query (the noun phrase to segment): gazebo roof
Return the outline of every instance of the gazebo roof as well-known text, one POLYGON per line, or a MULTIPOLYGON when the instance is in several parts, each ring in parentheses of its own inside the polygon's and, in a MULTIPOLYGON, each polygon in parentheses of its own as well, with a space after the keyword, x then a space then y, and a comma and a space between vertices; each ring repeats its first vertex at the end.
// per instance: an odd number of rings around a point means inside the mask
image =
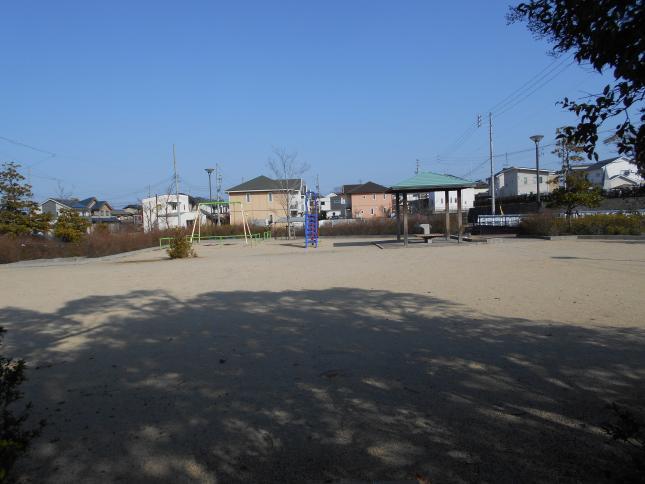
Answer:
POLYGON ((443 174, 439 174, 431 172, 420 172, 414 176, 399 182, 391 186, 389 192, 423 192, 430 191, 451 190, 459 188, 469 188, 474 187, 477 183, 451 175, 443 174))

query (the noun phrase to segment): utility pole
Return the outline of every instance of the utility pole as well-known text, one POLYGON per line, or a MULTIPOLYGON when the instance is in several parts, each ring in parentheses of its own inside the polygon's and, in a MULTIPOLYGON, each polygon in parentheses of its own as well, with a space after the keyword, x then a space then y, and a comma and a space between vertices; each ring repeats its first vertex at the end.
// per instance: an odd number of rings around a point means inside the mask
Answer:
MULTIPOLYGON (((216 191, 217 201, 220 202, 222 201, 221 196, 222 174, 219 171, 219 165, 220 164, 216 163, 216 191)), ((221 205, 217 205, 217 226, 221 225, 221 205)))
POLYGON ((491 211, 492 215, 496 215, 496 209, 495 186, 494 174, 493 159, 493 136, 492 114, 493 113, 489 112, 489 145, 490 167, 490 180, 491 202, 491 211))
MULTIPOLYGON (((209 189, 209 202, 212 202, 212 187, 211 178, 212 172, 215 170, 212 168, 206 168, 205 171, 206 171, 208 175, 209 189)), ((211 215, 212 218, 213 209, 213 206, 211 205, 209 206, 211 215)))
POLYGON ((420 164, 420 160, 418 159, 416 159, 416 169, 415 174, 419 174, 420 164))
POLYGON ((540 173, 539 164, 539 142, 543 139, 543 135, 534 135, 529 138, 535 143, 536 170, 536 180, 537 184, 536 189, 537 204, 538 212, 541 211, 540 183, 540 178, 539 171, 540 173))
POLYGON ((178 181, 178 177, 176 164, 175 145, 173 142, 173 164, 175 183, 176 198, 177 210, 177 218, 178 224, 177 229, 181 228, 181 214, 179 196, 178 181))

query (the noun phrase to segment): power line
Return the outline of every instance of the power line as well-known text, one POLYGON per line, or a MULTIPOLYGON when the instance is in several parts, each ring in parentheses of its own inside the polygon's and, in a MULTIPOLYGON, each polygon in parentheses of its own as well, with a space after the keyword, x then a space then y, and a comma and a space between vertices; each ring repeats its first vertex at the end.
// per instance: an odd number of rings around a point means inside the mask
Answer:
POLYGON ((2 136, 0 136, 0 139, 7 142, 17 146, 19 146, 33 150, 42 153, 50 155, 51 157, 55 157, 56 153, 36 147, 33 146, 26 143, 2 136))
POLYGON ((574 63, 568 63, 550 77, 542 82, 542 83, 526 94, 522 98, 516 99, 513 103, 508 105, 503 109, 499 112, 495 114, 495 117, 499 117, 501 116, 515 107, 531 96, 565 71, 574 63))
MULTIPOLYGON (((486 111, 491 112, 496 118, 509 111, 535 93, 561 74, 573 64, 571 61, 573 54, 562 58, 555 59, 545 67, 520 86, 490 108, 486 111)), ((481 124, 479 116, 476 124, 467 128, 439 157, 444 158, 449 154, 459 149, 474 133, 481 124)))
POLYGON ((539 84, 545 79, 562 67, 564 64, 571 65, 570 61, 574 55, 570 55, 562 58, 556 59, 507 96, 486 111, 494 112, 503 110, 507 106, 539 84))

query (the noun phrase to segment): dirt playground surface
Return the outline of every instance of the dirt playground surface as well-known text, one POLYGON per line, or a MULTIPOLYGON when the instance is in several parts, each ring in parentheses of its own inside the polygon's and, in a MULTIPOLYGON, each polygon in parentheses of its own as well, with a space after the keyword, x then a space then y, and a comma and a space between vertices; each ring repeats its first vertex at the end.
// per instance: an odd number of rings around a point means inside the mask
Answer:
POLYGON ((415 482, 417 473, 433 482, 616 482, 629 464, 625 445, 610 439, 603 427, 612 420, 611 403, 642 411, 645 400, 645 244, 627 241, 510 241, 490 245, 454 244, 398 248, 327 239, 316 249, 303 250, 298 242, 272 241, 254 247, 205 245, 197 248, 198 259, 169 261, 159 249, 119 258, 72 263, 42 262, 0 266, 0 324, 8 330, 2 354, 28 360, 27 399, 33 401, 33 420, 45 418, 48 424, 14 471, 20 483, 164 482, 279 482, 415 482))

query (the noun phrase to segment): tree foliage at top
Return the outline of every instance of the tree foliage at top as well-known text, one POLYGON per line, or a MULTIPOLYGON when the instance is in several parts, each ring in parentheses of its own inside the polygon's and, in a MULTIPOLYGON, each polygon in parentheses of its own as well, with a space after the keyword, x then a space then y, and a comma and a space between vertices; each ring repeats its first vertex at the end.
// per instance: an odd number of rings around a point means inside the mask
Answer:
POLYGON ((645 174, 645 110, 643 106, 645 95, 645 15, 644 2, 640 0, 532 0, 512 7, 508 15, 509 22, 526 22, 530 31, 552 43, 555 55, 573 51, 575 60, 579 63, 588 63, 598 72, 612 71, 615 81, 605 86, 602 92, 579 101, 564 98, 561 105, 578 116, 579 125, 566 127, 559 136, 571 144, 583 146, 588 157, 597 159, 596 147, 599 137, 599 128, 607 121, 612 120, 617 123, 613 129, 614 133, 609 139, 616 143, 619 154, 634 157, 641 173, 645 174), (631 117, 635 112, 638 117, 635 121, 631 117))
POLYGON ((33 196, 30 185, 24 182, 25 177, 18 172, 20 165, 10 162, 3 164, 0 173, 0 234, 7 233, 18 235, 28 234, 37 231, 48 231, 50 218, 48 214, 37 214, 38 205, 30 198, 33 196))

